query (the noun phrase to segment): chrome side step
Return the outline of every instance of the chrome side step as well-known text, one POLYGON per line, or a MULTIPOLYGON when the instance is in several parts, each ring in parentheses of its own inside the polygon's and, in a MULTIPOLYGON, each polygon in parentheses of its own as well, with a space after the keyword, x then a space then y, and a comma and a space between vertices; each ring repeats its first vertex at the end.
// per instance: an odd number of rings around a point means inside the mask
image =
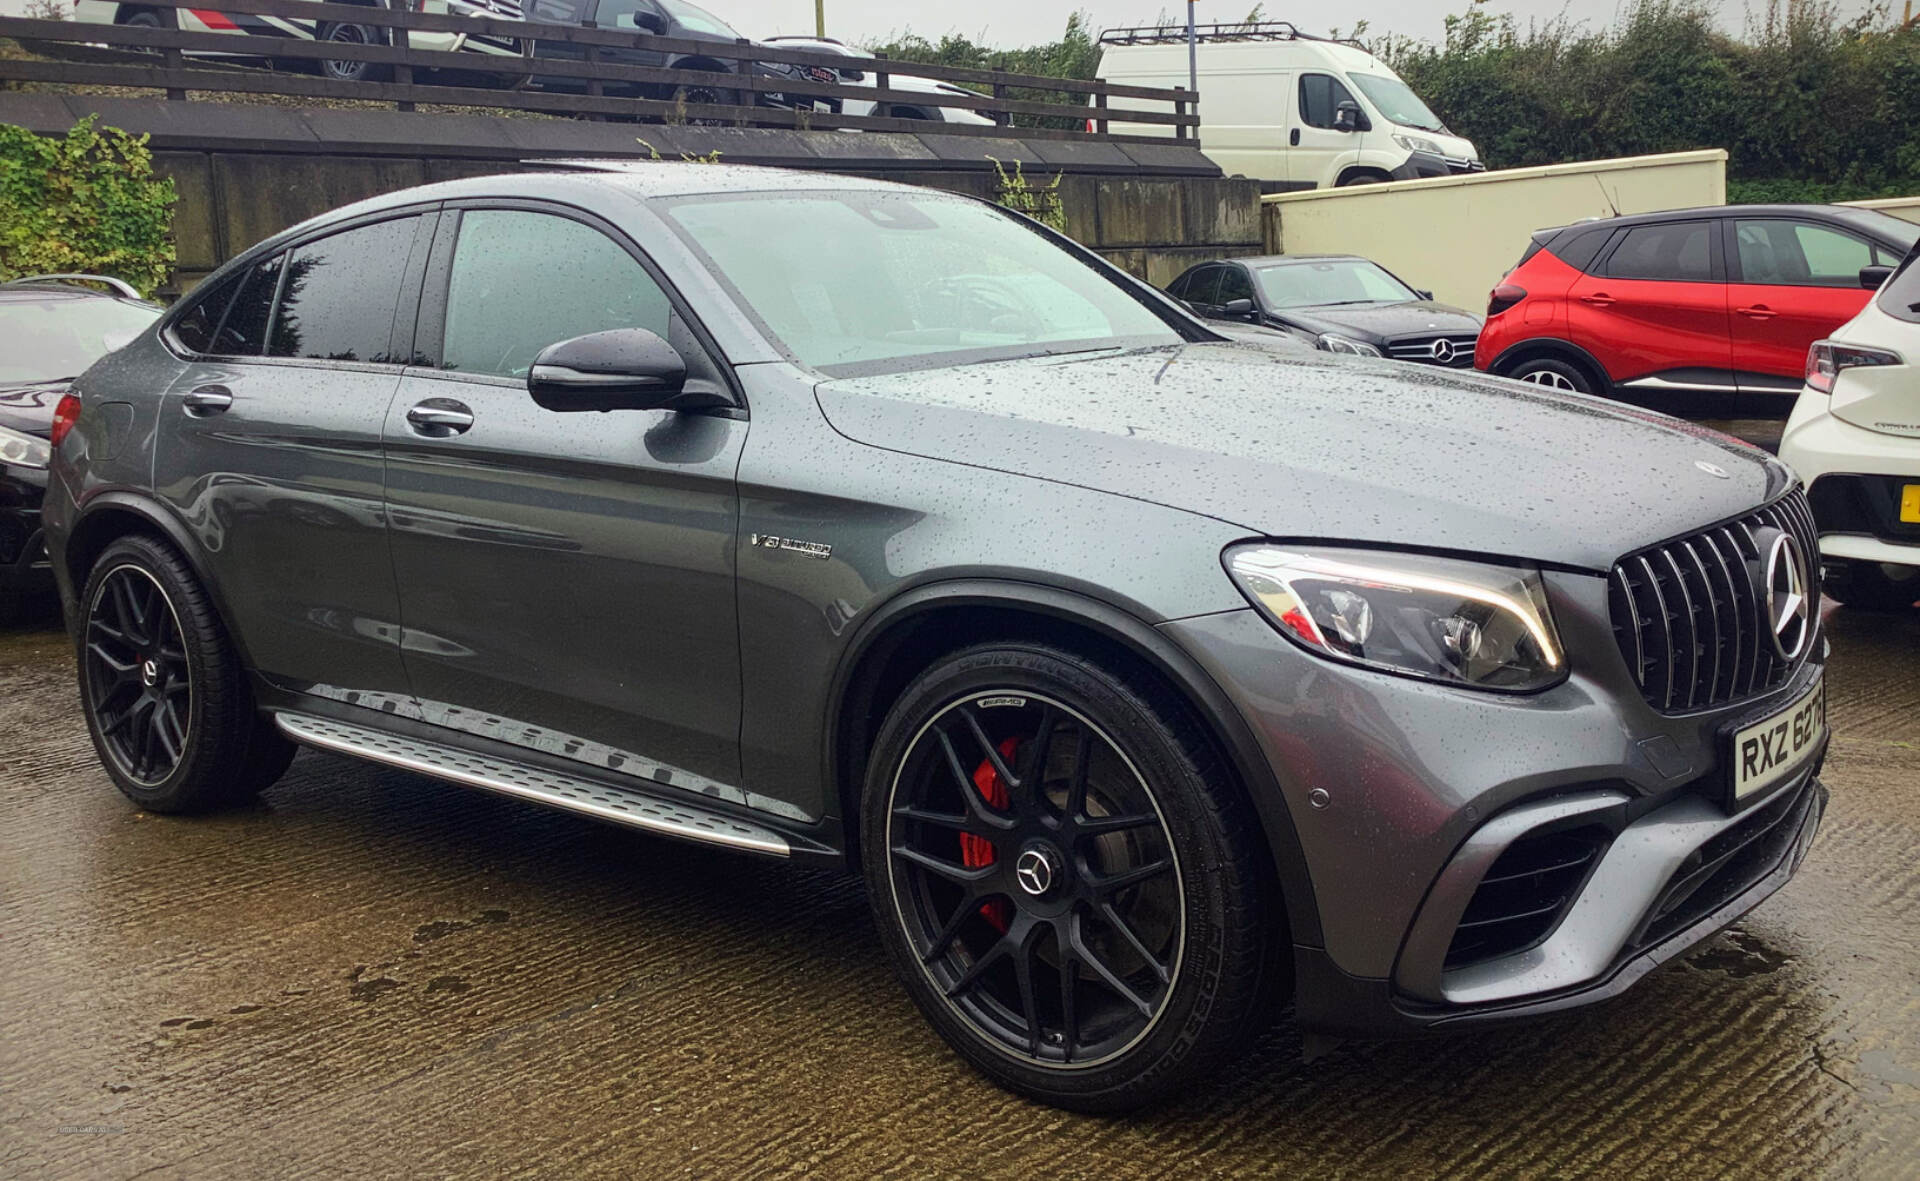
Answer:
POLYGON ((662 800, 639 792, 314 715, 284 712, 274 715, 278 728, 291 740, 323 750, 342 753, 656 834, 781 857, 792 855, 788 839, 773 830, 717 813, 662 800))

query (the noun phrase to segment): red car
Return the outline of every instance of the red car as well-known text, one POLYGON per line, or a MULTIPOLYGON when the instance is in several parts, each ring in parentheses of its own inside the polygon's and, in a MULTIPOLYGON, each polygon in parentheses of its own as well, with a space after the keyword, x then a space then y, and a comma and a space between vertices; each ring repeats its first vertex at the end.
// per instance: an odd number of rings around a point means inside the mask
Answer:
POLYGON ((1493 291, 1476 352, 1476 368, 1555 388, 1601 394, 1671 411, 1739 406, 1743 411, 1786 414, 1800 389, 1808 346, 1853 317, 1920 236, 1920 226, 1869 210, 1813 205, 1751 205, 1701 208, 1611 218, 1537 232, 1520 262, 1493 291))

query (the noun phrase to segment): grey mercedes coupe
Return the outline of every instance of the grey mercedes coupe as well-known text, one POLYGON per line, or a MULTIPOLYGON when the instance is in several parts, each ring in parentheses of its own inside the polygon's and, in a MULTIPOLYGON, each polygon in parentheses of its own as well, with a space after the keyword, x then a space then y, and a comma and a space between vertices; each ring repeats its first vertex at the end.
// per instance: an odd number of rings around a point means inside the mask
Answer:
POLYGON ((1062 1107, 1113 1111, 1200 1084, 1283 1001, 1311 1043, 1494 1023, 1608 999, 1759 903, 1798 869, 1824 809, 1823 661, 1814 525, 1790 469, 1733 439, 1609 403, 1437 368, 1280 352, 1222 339, 1171 300, 1040 226, 963 196, 828 175, 674 163, 458 180, 364 201, 287 230, 228 262, 132 344, 84 373, 61 417, 44 517, 78 652, 83 710, 108 777, 150 812, 206 810, 260 793, 305 744, 742 855, 844 866, 863 875, 882 939, 909 992, 951 1046, 997 1083, 1062 1107))

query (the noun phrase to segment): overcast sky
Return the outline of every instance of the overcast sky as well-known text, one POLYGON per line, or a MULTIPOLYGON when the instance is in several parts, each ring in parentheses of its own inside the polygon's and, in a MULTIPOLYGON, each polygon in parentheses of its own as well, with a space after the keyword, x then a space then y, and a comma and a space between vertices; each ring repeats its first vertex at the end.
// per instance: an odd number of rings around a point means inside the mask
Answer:
MULTIPOLYGON (((998 47, 1023 45, 1056 38, 1074 8, 1085 8, 1099 27, 1153 22, 1163 9, 1178 16, 1184 12, 1177 0, 1086 0, 1056 4, 1034 0, 826 0, 828 34, 850 42, 881 40, 907 30, 932 38, 953 31, 998 47)), ((1393 32, 1437 40, 1443 34, 1445 14, 1465 9, 1468 0, 1341 0, 1339 4, 1268 1, 1264 10, 1269 17, 1294 20, 1305 32, 1325 32, 1330 25, 1349 32, 1355 20, 1366 19, 1372 33, 1393 32)), ((814 26, 814 0, 699 0, 750 37, 811 33, 814 26)), ((1491 0, 1493 10, 1510 12, 1522 19, 1548 19, 1561 14, 1599 26, 1613 22, 1620 0, 1491 0)), ((1254 0, 1199 0, 1195 11, 1200 21, 1235 21, 1245 16, 1254 0)), ((1734 33, 1740 30, 1749 7, 1762 11, 1767 0, 1720 0, 1721 23, 1734 33)), ((1866 9, 1872 0, 1839 0, 1838 7, 1851 14, 1866 9)), ((19 14, 28 0, 0 0, 0 12, 19 14)))

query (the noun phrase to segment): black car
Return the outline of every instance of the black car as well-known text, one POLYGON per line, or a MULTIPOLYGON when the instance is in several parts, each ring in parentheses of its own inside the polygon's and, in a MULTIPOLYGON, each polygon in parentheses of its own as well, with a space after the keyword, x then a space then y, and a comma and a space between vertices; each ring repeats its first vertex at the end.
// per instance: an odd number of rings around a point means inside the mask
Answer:
POLYGON ((62 399, 72 381, 102 356, 139 335, 159 316, 161 308, 141 300, 135 290, 119 280, 89 276, 49 275, 0 284, 0 616, 19 598, 52 591, 54 584, 42 540, 40 510, 46 487, 51 444, 62 399), (111 291, 95 291, 88 283, 104 285, 111 291))
MULTIPOLYGON (((627 31, 731 46, 748 39, 717 16, 685 0, 533 0, 524 8, 527 21, 627 31)), ((774 62, 753 62, 652 49, 599 46, 596 60, 620 65, 692 70, 718 74, 739 74, 747 70, 760 77, 824 83, 839 81, 833 70, 774 62)), ((761 105, 812 110, 816 102, 828 109, 838 109, 830 100, 766 91, 755 92, 710 84, 678 85, 637 81, 629 85, 602 83, 605 94, 707 105, 761 105)), ((555 41, 536 41, 531 55, 535 60, 583 61, 583 46, 555 41)), ((581 93, 587 88, 587 79, 541 74, 535 66, 534 81, 543 90, 581 93)))
POLYGON ((1482 318, 1462 309, 1432 301, 1431 292, 1416 290, 1376 263, 1355 255, 1278 255, 1204 263, 1187 270, 1166 289, 1211 321, 1261 324, 1295 333, 1323 350, 1354 355, 1377 356, 1470 369, 1482 318))

